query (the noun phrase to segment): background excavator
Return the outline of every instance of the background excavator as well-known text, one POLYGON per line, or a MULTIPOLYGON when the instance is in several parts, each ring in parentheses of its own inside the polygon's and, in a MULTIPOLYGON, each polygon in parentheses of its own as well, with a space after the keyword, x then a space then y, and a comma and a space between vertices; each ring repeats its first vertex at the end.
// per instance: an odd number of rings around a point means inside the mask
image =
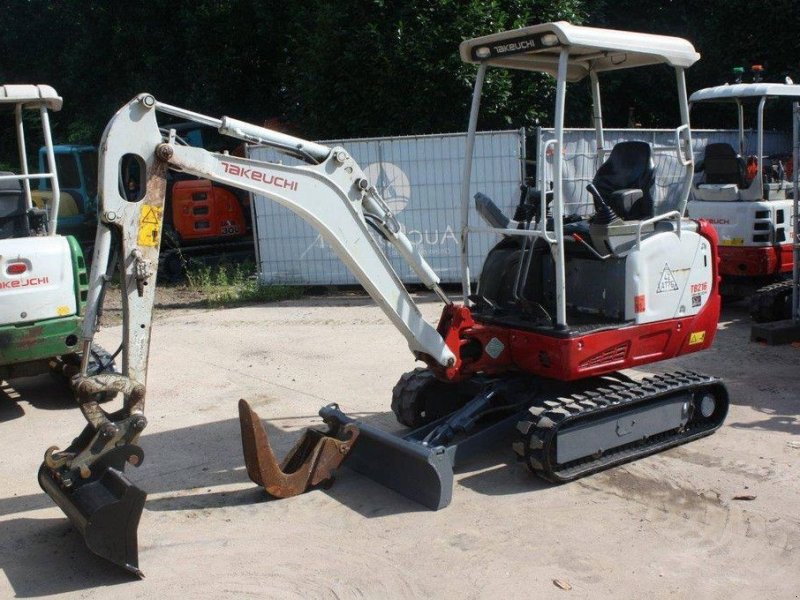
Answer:
POLYGON ((84 363, 92 374, 114 369, 113 357, 97 345, 80 345, 81 329, 88 290, 88 271, 81 248, 76 239, 57 230, 61 201, 71 197, 60 192, 60 177, 53 149, 49 113, 62 109, 62 99, 52 87, 45 85, 0 85, 0 119, 16 139, 17 157, 2 156, 2 163, 9 165, 12 171, 0 170, 0 379, 7 380, 50 372, 66 383, 79 369, 82 348, 87 352, 84 363), (44 155, 38 170, 30 169, 27 150, 35 138, 44 145, 44 155), (35 183, 45 181, 51 192, 37 195, 35 183))
MULTIPOLYGON (((171 172, 168 179, 164 220, 164 232, 159 263, 159 276, 172 281, 182 279, 189 264, 213 261, 222 257, 241 260, 254 259, 250 202, 249 195, 233 188, 213 184, 211 181, 171 172)), ((52 145, 52 153, 61 178, 58 224, 60 232, 75 237, 86 256, 91 257, 97 229, 98 151, 96 147, 87 145, 52 145)), ((201 126, 193 123, 170 125, 177 130, 179 141, 188 145, 203 146, 201 126)), ((44 208, 52 196, 50 180, 44 179, 39 182, 39 189, 32 192, 34 205, 44 208)), ((44 171, 47 158, 47 147, 39 149, 40 170, 44 171)), ((137 183, 133 177, 128 192, 134 194, 137 183)))
POLYGON ((780 104, 787 105, 800 99, 800 85, 763 82, 757 77, 753 83, 738 82, 697 90, 689 97, 692 107, 708 105, 727 105, 731 114, 738 113, 738 143, 735 149, 727 143, 710 144, 705 148, 703 176, 693 189, 693 199, 688 205, 688 216, 705 219, 714 224, 720 238, 720 266, 722 295, 734 298, 750 297, 752 319, 759 322, 790 318, 794 246, 793 234, 795 214, 792 192, 792 156, 767 156, 764 151, 765 109, 780 104), (747 156, 745 119, 755 113, 755 154, 747 156))
POLYGON ((707 435, 722 425, 729 399, 721 380, 690 372, 669 373, 636 381, 618 371, 708 348, 714 338, 719 312, 717 238, 711 225, 682 218, 694 170, 684 73, 699 57, 690 43, 677 38, 582 27, 558 21, 464 41, 460 49, 462 60, 479 65, 470 116, 462 188, 461 256, 466 257, 471 234, 490 231, 501 238, 486 259, 474 294, 467 261, 463 259, 463 297, 459 303, 449 298, 373 185, 344 148, 330 148, 226 117, 217 119, 165 104, 144 93, 116 112, 105 130, 100 158, 100 220, 90 280, 84 344, 92 343, 105 287, 115 267, 121 272, 124 320, 122 373, 75 377, 74 387, 87 427, 66 449, 49 448, 39 472, 40 484, 74 522, 92 551, 138 575, 137 528, 146 495, 122 473, 126 464, 140 465, 144 453, 136 442, 147 423, 144 413, 148 357, 168 168, 264 196, 287 207, 315 227, 406 339, 413 356, 427 365, 404 375, 395 388, 391 405, 400 422, 413 429, 401 438, 350 418, 333 404, 319 410, 328 428, 307 432, 280 465, 272 453, 261 422, 245 403, 239 403, 247 474, 274 496, 291 496, 328 479, 345 456, 350 466, 435 510, 450 503, 454 466, 492 442, 505 439, 533 472, 553 482, 563 482, 707 435), (553 190, 524 189, 512 220, 484 195, 476 196, 484 225, 471 224, 471 161, 483 84, 488 67, 548 73, 556 78, 553 190), (599 78, 605 71, 662 64, 674 68, 681 122, 675 131, 675 147, 657 149, 637 141, 604 148, 599 78), (561 156, 567 84, 589 79, 600 164, 587 196, 596 211, 589 219, 564 214, 561 156), (299 166, 255 161, 181 145, 172 131, 164 140, 156 118, 159 113, 203 124, 245 142, 265 144, 304 162, 299 166), (437 327, 426 322, 370 233, 374 230, 388 241, 444 305, 437 327), (661 195, 653 156, 656 151, 676 152, 685 170, 685 186, 671 208, 661 195), (122 408, 105 412, 94 399, 100 392, 122 394, 122 408), (138 194, 127 195, 119 174, 126 170, 139 173, 138 194))

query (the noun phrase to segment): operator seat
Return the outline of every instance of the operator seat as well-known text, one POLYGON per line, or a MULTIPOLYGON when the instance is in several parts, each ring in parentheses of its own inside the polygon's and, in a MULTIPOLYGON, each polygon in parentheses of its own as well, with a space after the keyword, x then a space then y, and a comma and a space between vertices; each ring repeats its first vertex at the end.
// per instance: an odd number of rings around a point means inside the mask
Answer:
POLYGON ((656 191, 655 165, 650 144, 646 142, 636 141, 627 141, 615 144, 608 158, 600 167, 593 178, 592 183, 606 204, 623 220, 644 220, 654 216, 654 198, 656 191))
POLYGON ((698 185, 707 184, 734 184, 740 189, 747 188, 746 169, 744 161, 729 143, 713 143, 706 146, 704 161, 704 174, 703 181, 698 185))
MULTIPOLYGON (((26 237, 30 235, 30 229, 25 200, 22 190, 20 181, 16 179, 0 179, 0 239, 26 237)), ((10 172, 0 171, 1 176, 14 175, 10 172)))

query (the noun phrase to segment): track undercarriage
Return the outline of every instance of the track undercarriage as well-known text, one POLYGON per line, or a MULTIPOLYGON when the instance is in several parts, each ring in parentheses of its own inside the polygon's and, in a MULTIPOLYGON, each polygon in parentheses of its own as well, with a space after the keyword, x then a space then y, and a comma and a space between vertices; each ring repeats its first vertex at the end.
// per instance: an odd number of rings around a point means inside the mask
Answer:
POLYGON ((394 389, 392 407, 400 423, 420 428, 405 437, 409 442, 432 448, 439 446, 457 446, 502 421, 516 429, 516 437, 512 445, 517 457, 537 475, 552 482, 565 482, 711 434, 722 424, 728 409, 728 391, 719 379, 688 371, 680 371, 647 377, 638 382, 620 373, 569 384, 523 375, 514 375, 501 378, 478 378, 458 384, 444 384, 435 379, 430 371, 418 369, 404 375, 394 389), (458 406, 448 416, 438 414, 435 407, 458 406))

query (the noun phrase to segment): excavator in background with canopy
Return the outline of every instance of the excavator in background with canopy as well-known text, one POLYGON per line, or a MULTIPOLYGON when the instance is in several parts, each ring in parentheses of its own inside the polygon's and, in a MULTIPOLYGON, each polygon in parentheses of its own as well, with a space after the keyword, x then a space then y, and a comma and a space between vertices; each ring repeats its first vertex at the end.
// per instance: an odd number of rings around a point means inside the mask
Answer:
MULTIPOLYGON (((450 299, 377 190, 345 148, 324 146, 227 117, 213 118, 163 103, 148 94, 140 94, 117 111, 104 132, 100 158, 100 219, 90 280, 83 344, 90 344, 97 327, 105 287, 116 267, 120 272, 124 320, 122 373, 75 377, 74 386, 87 426, 66 449, 49 448, 39 472, 39 483, 76 525, 92 551, 138 575, 137 528, 146 495, 123 474, 126 464, 140 465, 144 455, 138 441, 147 424, 145 409, 148 360, 167 170, 172 169, 266 197, 286 207, 315 228, 405 338, 414 357, 426 365, 403 375, 393 391, 392 410, 410 432, 400 437, 349 417, 335 403, 319 410, 327 428, 308 431, 281 463, 275 458, 260 420, 244 401, 239 406, 246 467, 251 479, 276 496, 291 496, 330 479, 345 457, 348 465, 434 510, 450 503, 454 468, 492 443, 505 439, 531 471, 552 482, 564 482, 711 434, 722 424, 728 409, 728 393, 720 379, 684 370, 636 380, 620 371, 708 348, 714 339, 720 307, 716 232, 709 224, 682 217, 694 172, 684 71, 700 57, 689 42, 678 38, 576 26, 556 21, 463 41, 460 58, 477 66, 461 188, 462 216, 463 297, 450 299), (551 74, 555 79, 555 176, 552 190, 524 189, 512 219, 481 194, 474 212, 470 179, 482 88, 489 67, 551 74), (599 78, 607 72, 653 65, 673 68, 680 114, 673 148, 686 172, 682 194, 673 208, 661 202, 651 145, 631 141, 604 148, 599 78), (567 85, 589 81, 599 158, 596 175, 586 191, 596 210, 589 219, 565 214, 561 162, 567 85), (300 165, 261 162, 180 145, 172 132, 163 138, 156 117, 161 113, 216 128, 221 133, 249 143, 265 144, 302 161, 300 165), (371 233, 384 237, 444 305, 438 325, 427 323, 371 233), (471 235, 493 233, 499 240, 488 254, 474 290, 466 258, 471 235), (131 197, 120 187, 120 171, 132 162, 138 166, 140 193, 131 197), (97 393, 120 393, 122 408, 108 413, 95 401, 97 393)), ((338 333, 321 329, 320 340, 338 333)))
POLYGON ((47 85, 8 84, 0 86, 0 116, 14 134, 8 137, 16 142, 16 160, 10 156, 2 156, 3 162, 14 170, 0 170, 0 379, 7 380, 50 372, 65 384, 77 372, 82 361, 81 351, 86 352, 83 362, 90 375, 114 368, 113 357, 97 345, 79 343, 88 290, 88 271, 80 245, 72 235, 64 235, 57 229, 60 208, 73 197, 61 190, 50 125, 50 113, 61 110, 63 101, 54 88, 47 85), (29 166, 28 147, 38 133, 45 153, 38 170, 29 166), (42 193, 36 189, 36 182, 47 182, 48 192, 42 193))
POLYGON ((728 105, 738 116, 738 148, 726 143, 709 143, 704 152, 702 176, 693 188, 687 212, 690 217, 704 219, 713 224, 720 238, 720 267, 722 295, 735 298, 750 297, 752 319, 757 322, 789 318, 789 306, 793 285, 792 274, 795 260, 794 223, 796 213, 792 190, 793 158, 789 155, 766 155, 764 149, 764 116, 766 106, 800 101, 800 85, 762 82, 744 83, 739 82, 701 89, 691 94, 690 103, 695 111, 699 105, 728 105), (747 155, 745 117, 755 111, 756 129, 756 155, 747 155))

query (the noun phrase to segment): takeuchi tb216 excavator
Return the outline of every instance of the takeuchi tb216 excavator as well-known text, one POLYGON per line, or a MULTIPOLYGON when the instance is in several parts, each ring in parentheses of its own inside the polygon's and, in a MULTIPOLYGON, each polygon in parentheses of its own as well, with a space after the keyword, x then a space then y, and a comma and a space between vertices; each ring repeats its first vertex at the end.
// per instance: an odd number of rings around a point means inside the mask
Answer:
POLYGON ((683 371, 635 380, 619 371, 707 348, 714 338, 719 312, 717 238, 711 225, 682 218, 693 172, 684 70, 700 58, 690 43, 676 38, 574 26, 559 21, 464 41, 460 49, 462 60, 479 65, 470 116, 462 190, 463 299, 456 303, 439 287, 439 279, 409 240, 370 180, 343 147, 330 148, 229 118, 216 119, 162 103, 149 94, 141 94, 117 111, 104 132, 100 162, 100 220, 91 275, 84 343, 92 342, 106 284, 116 265, 121 273, 124 316, 123 373, 76 377, 73 384, 88 425, 67 449, 49 449, 39 473, 40 484, 74 522, 94 552, 138 574, 137 527, 146 495, 122 473, 126 463, 140 465, 144 454, 136 442, 147 423, 144 413, 148 357, 167 168, 264 196, 288 208, 316 228, 408 342, 412 355, 426 365, 402 376, 393 391, 392 410, 411 431, 399 437, 349 417, 333 404, 319 410, 327 429, 308 431, 281 463, 275 459, 260 421, 244 402, 239 403, 247 474, 274 496, 292 496, 327 480, 346 456, 348 465, 434 510, 450 503, 454 467, 496 440, 505 440, 535 474, 561 483, 710 434, 722 424, 729 404, 726 388, 717 378, 683 371), (555 175, 551 190, 524 189, 512 219, 490 199, 478 193, 474 212, 470 186, 471 162, 483 82, 489 67, 549 73, 556 78, 554 155, 555 175), (635 141, 604 147, 599 77, 607 71, 661 64, 675 68, 681 121, 672 146, 666 149, 635 141), (595 213, 587 219, 565 214, 561 154, 567 84, 589 79, 598 152, 597 174, 586 191, 595 213), (158 112, 203 124, 246 142, 265 144, 304 161, 298 166, 254 161, 177 144, 174 133, 163 139, 157 120, 158 112), (390 243, 445 305, 437 327, 426 322, 370 233, 373 229, 390 243), (656 152, 676 153, 685 172, 685 184, 671 208, 661 198, 654 158, 656 152), (489 231, 500 239, 487 256, 474 294, 466 259, 470 235, 489 231), (120 188, 120 171, 130 160, 138 164, 141 179, 136 198, 120 188), (122 394, 122 408, 109 414, 94 400, 100 392, 122 394))

